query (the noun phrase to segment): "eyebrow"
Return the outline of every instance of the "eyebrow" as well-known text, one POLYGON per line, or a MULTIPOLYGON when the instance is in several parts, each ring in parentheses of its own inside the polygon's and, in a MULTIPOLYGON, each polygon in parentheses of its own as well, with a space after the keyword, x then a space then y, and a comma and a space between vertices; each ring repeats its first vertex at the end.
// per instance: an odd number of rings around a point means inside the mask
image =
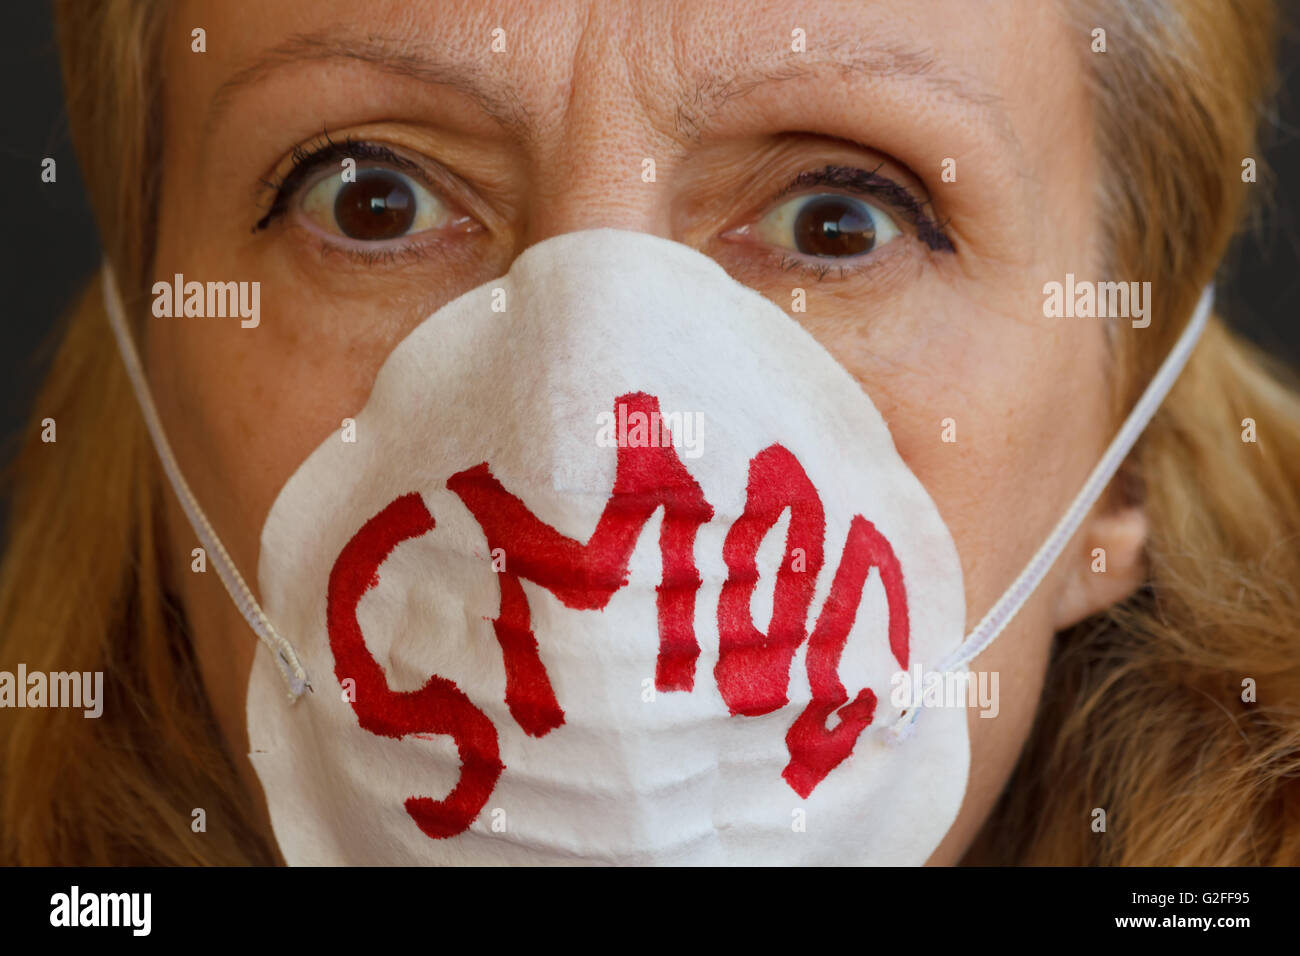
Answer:
MULTIPOLYGON (((935 52, 921 48, 866 43, 846 39, 822 44, 799 55, 782 52, 769 56, 766 61, 750 62, 746 70, 724 71, 705 75, 698 80, 694 96, 677 107, 677 128, 683 135, 698 139, 712 116, 729 100, 745 96, 758 87, 831 71, 847 76, 859 75, 874 80, 902 77, 917 81, 945 100, 965 103, 991 115, 998 98, 979 91, 972 80, 942 71, 935 52)), ((996 124, 1005 127, 1005 118, 996 124)))
MULTIPOLYGON (((353 61, 368 64, 389 74, 456 89, 474 101, 491 118, 522 141, 529 142, 534 134, 531 116, 515 90, 475 58, 468 58, 447 47, 434 54, 408 38, 354 35, 334 28, 316 32, 291 35, 225 81, 213 95, 205 125, 210 130, 238 92, 257 83, 273 72, 303 62, 353 61)), ((778 50, 765 59, 749 59, 744 69, 719 69, 697 74, 694 93, 677 104, 674 121, 680 137, 697 141, 715 113, 731 100, 744 97, 759 87, 818 74, 825 70, 877 79, 901 76, 920 82, 946 100, 963 102, 987 113, 1005 136, 1010 128, 1005 118, 991 109, 998 99, 974 90, 972 80, 941 71, 934 52, 922 49, 841 39, 798 54, 778 50)))
POLYGON ((504 127, 522 136, 527 137, 529 115, 517 95, 511 88, 499 88, 499 81, 476 62, 455 56, 440 58, 422 54, 418 46, 407 39, 375 36, 362 37, 326 30, 321 32, 294 35, 266 51, 257 60, 222 83, 212 97, 206 122, 209 128, 214 125, 238 92, 257 83, 273 72, 301 62, 354 61, 372 65, 390 74, 457 89, 473 99, 487 115, 504 127))

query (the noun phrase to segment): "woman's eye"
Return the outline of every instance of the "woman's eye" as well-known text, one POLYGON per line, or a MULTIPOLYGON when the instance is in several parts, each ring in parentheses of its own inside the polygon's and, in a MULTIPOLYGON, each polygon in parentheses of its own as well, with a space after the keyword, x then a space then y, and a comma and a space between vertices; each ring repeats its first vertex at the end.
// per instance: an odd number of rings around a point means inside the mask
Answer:
POLYGON ((309 187, 301 199, 301 209, 310 219, 326 232, 362 242, 377 242, 394 239, 445 226, 458 219, 449 207, 411 177, 398 171, 382 167, 362 167, 355 170, 355 181, 345 182, 340 174, 332 174, 309 187))
POLYGON ((751 235, 764 242, 814 257, 841 258, 864 255, 899 236, 901 231, 887 213, 856 197, 835 193, 821 193, 801 196, 788 200, 767 214, 752 227, 751 235))

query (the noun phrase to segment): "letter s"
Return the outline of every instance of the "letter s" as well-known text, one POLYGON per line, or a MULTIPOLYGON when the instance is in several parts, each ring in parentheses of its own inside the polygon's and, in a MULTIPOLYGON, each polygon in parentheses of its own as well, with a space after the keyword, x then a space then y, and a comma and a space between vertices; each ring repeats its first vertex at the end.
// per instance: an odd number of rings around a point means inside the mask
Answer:
POLYGON ((353 678, 357 687, 352 704, 362 729, 397 739, 416 733, 446 734, 454 739, 461 761, 461 773, 455 788, 442 800, 411 796, 403 803, 408 813, 425 834, 436 839, 452 837, 466 830, 486 803, 504 766, 499 759, 498 737, 494 725, 453 682, 433 674, 420 690, 398 693, 389 688, 383 669, 368 649, 355 612, 364 593, 379 583, 379 569, 397 544, 430 531, 436 524, 417 492, 398 497, 362 526, 340 553, 330 573, 327 604, 327 624, 337 679, 353 678))

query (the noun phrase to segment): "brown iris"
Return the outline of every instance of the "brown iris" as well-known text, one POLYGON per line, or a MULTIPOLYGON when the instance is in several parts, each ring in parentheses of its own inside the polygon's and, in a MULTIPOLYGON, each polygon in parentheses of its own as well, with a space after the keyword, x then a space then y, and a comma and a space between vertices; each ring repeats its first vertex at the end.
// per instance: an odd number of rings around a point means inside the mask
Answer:
POLYGON ((828 195, 813 199, 801 209, 793 225, 793 237, 798 251, 808 255, 828 257, 841 257, 859 255, 870 251, 875 244, 876 234, 874 223, 869 213, 859 204, 847 197, 828 195))
POLYGON ((414 221, 417 210, 417 201, 410 186, 404 178, 389 170, 375 168, 357 170, 355 182, 343 184, 337 193, 334 204, 334 216, 340 230, 346 237, 366 241, 378 241, 395 238, 405 235, 414 221))

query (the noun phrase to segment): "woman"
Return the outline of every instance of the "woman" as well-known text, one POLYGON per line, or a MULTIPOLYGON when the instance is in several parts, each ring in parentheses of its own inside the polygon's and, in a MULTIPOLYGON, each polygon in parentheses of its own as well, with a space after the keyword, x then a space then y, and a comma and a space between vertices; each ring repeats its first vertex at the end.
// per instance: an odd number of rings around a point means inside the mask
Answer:
MULTIPOLYGON (((249 581, 266 576, 259 533, 288 479, 365 404, 383 364, 429 314, 507 272, 525 249, 601 226, 662 237, 700 252, 795 319, 877 402, 903 464, 920 481, 955 543, 968 631, 1000 597, 1050 531, 1179 337, 1256 188, 1240 172, 1255 150, 1255 117, 1272 84, 1272 5, 1091 0, 989 4, 879 2, 792 10, 784 4, 283 3, 265 6, 108 0, 57 5, 69 114, 98 221, 166 435, 196 499, 249 581), (261 283, 239 319, 186 317, 172 277, 261 283), (1131 283, 1127 312, 1053 315, 1048 288, 1079 279, 1131 283)), ((1300 768, 1300 676, 1295 665, 1300 607, 1300 399, 1215 318, 1120 473, 1002 636, 968 666, 1000 678, 996 720, 968 712, 969 776, 919 863, 1285 864, 1300 858, 1295 779, 1300 768)), ((8 863, 266 863, 288 858, 276 787, 250 760, 249 693, 259 647, 214 573, 193 573, 195 534, 159 467, 94 283, 75 312, 33 415, 59 423, 53 445, 33 426, 16 468, 11 528, 0 587, 5 659, 38 671, 105 671, 104 716, 50 709, 4 720, 0 834, 8 863)), ((500 731, 506 710, 475 698, 500 731)))

